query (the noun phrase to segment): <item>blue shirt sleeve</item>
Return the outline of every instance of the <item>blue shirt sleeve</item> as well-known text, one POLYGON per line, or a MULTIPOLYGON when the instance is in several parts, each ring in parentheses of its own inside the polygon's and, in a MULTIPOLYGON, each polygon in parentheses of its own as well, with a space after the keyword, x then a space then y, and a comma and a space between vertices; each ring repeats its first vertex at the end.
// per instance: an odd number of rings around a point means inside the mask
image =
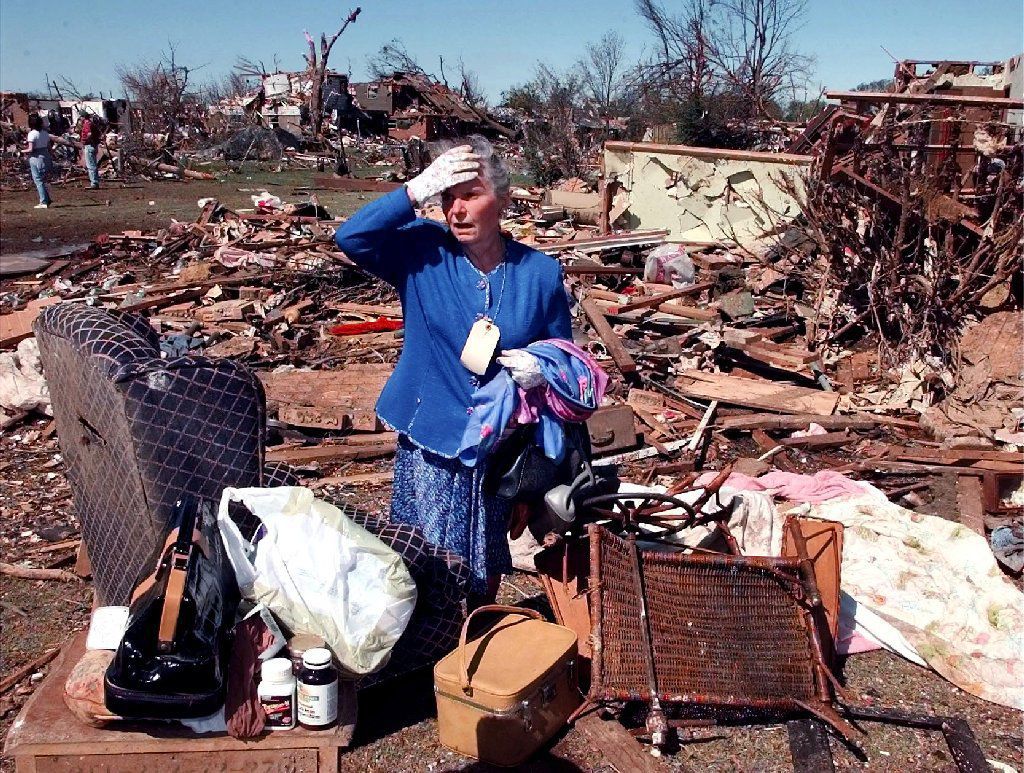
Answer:
POLYGON ((558 269, 553 272, 553 285, 547 299, 545 314, 546 338, 560 338, 572 341, 571 316, 567 291, 565 287, 561 266, 556 263, 558 269))
POLYGON ((407 249, 401 249, 405 235, 402 228, 415 222, 415 212, 403 186, 363 206, 335 231, 335 241, 340 250, 357 265, 393 285, 406 268, 403 264, 403 259, 412 252, 407 249))

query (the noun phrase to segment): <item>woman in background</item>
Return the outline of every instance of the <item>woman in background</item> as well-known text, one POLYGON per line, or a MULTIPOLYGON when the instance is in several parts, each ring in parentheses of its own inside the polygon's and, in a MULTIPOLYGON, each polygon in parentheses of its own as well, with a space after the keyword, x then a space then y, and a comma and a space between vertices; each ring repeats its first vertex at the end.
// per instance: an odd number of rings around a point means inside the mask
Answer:
POLYGON ((31 114, 28 119, 29 131, 24 152, 28 157, 31 176, 36 186, 40 202, 35 209, 47 209, 52 203, 47 184, 47 180, 52 164, 50 152, 51 139, 49 132, 44 128, 42 118, 37 114, 31 114))

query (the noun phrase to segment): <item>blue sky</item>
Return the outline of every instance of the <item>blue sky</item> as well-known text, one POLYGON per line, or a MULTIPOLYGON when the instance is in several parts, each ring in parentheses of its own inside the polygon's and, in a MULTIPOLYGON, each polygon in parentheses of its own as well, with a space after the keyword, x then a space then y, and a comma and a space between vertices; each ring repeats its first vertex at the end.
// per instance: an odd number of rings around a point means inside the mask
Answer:
MULTIPOLYGON (((273 68, 275 54, 282 69, 302 69, 305 44, 302 30, 334 32, 352 5, 316 0, 251 0, 245 4, 189 0, 155 3, 132 0, 51 0, 43 5, 4 0, 0 4, 0 90, 45 91, 45 76, 70 78, 81 90, 120 94, 115 67, 157 57, 170 41, 175 44, 179 61, 201 69, 194 77, 201 82, 216 80, 228 72, 240 54, 273 68)), ((631 58, 639 57, 652 41, 629 0, 545 0, 425 2, 421 0, 364 0, 362 14, 337 42, 330 61, 335 70, 350 70, 357 81, 366 77, 366 58, 392 38, 400 38, 428 71, 438 72, 438 54, 444 55, 446 75, 453 81, 459 57, 477 74, 492 103, 504 89, 528 79, 537 60, 563 68, 580 57, 586 44, 615 28, 624 36, 631 58)), ((809 0, 806 23, 795 37, 798 49, 817 58, 813 84, 839 90, 893 74, 893 64, 881 45, 900 58, 1001 60, 1024 51, 1024 4, 1019 0, 982 0, 972 3, 953 0, 856 0, 852 2, 809 0)))

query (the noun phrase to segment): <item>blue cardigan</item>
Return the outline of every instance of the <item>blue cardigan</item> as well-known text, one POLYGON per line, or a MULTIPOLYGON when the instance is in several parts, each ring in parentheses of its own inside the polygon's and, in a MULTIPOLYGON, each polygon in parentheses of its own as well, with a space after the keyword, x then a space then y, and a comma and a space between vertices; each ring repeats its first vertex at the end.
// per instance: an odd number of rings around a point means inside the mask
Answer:
POLYGON ((485 314, 493 319, 501 332, 497 351, 521 347, 546 338, 571 338, 571 317, 560 264, 555 259, 515 241, 506 240, 506 260, 486 276, 471 263, 450 231, 438 222, 417 219, 404 186, 363 207, 336 231, 336 244, 353 262, 397 288, 401 300, 404 320, 404 342, 402 354, 376 405, 379 419, 425 449, 448 458, 455 458, 472 411, 472 394, 479 385, 489 382, 501 369, 494 361, 483 377, 476 377, 459 360, 473 322, 485 314))

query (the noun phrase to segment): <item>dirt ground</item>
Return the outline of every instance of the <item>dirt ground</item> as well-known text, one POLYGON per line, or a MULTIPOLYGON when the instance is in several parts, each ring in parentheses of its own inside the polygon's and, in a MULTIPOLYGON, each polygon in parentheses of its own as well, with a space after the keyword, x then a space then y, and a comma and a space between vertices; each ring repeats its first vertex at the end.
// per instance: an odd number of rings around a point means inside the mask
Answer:
MULTIPOLYGON (((276 172, 252 169, 241 173, 222 171, 220 181, 141 180, 125 184, 105 180, 99 190, 90 190, 79 181, 52 187, 54 206, 46 210, 34 210, 38 200, 34 187, 0 188, 0 255, 42 251, 84 244, 103 233, 117 233, 127 229, 154 231, 165 227, 174 219, 184 222, 194 221, 200 212, 197 200, 213 196, 232 209, 252 208, 251 196, 266 190, 290 203, 308 200, 309 190, 296 191, 313 185, 314 170, 276 172)), ((333 216, 347 215, 380 194, 317 190, 317 195, 321 203, 333 216)))
MULTIPOLYGON (((0 554, 6 562, 18 562, 26 556, 42 547, 79 534, 56 441, 39 438, 47 423, 40 419, 0 438, 0 554)), ((353 747, 342 757, 345 771, 477 771, 490 769, 442 748, 438 743, 430 673, 422 673, 365 691, 360 696, 359 723, 353 747)), ((848 657, 839 674, 856 701, 913 711, 966 717, 989 758, 1020 767, 1022 741, 1021 714, 967 695, 932 672, 881 651, 848 657)), ((90 584, 23 580, 3 576, 0 585, 0 679, 48 647, 64 643, 87 623, 91 600, 90 584)), ((791 769, 785 725, 775 724, 700 729, 668 762, 676 770, 750 771, 787 771, 791 769)), ((833 752, 839 771, 947 771, 956 769, 940 734, 869 724, 862 739, 863 758, 833 739, 833 752)), ((523 770, 532 771, 611 771, 580 731, 568 730, 523 770)), ((0 698, 0 734, 4 734, 42 675, 34 675, 0 698)), ((539 583, 532 576, 518 572, 503 583, 501 600, 512 603, 542 595, 539 583)), ((359 487, 343 492, 329 491, 375 512, 387 511, 387 488, 359 487)), ((53 552, 45 565, 67 567, 73 563, 73 551, 53 552)), ((385 469, 388 461, 349 465, 346 474, 385 469)), ((4 757, 0 771, 13 771, 13 760, 4 757)))
MULTIPOLYGON (((290 202, 304 201, 309 192, 296 190, 312 183, 313 171, 227 173, 223 182, 157 181, 90 190, 71 186, 54 188, 55 208, 36 211, 34 189, 0 191, 0 256, 81 244, 103 233, 166 227, 171 218, 190 222, 198 215, 197 199, 213 196, 232 208, 251 207, 250 196, 267 189, 290 202)), ((34 565, 67 568, 75 561, 72 550, 39 553, 39 549, 79 535, 56 439, 42 436, 47 421, 37 420, 0 435, 0 555, 5 562, 18 563, 31 555, 34 565)), ((969 696, 933 673, 882 651, 849 657, 839 675, 856 701, 920 712, 966 717, 990 758, 1021 768, 1022 714, 969 696)), ((438 745, 430 673, 424 673, 363 692, 355 744, 343 757, 343 770, 378 771, 490 770, 438 745)), ((87 623, 91 600, 90 584, 31 581, 0 576, 0 679, 48 647, 64 643, 87 623)), ((791 771, 785 724, 700 729, 668 762, 674 770, 791 771)), ((833 752, 839 770, 906 771, 944 771, 956 769, 940 735, 866 724, 861 756, 833 740, 833 752)), ((568 730, 523 770, 538 771, 611 771, 579 731, 568 730)), ((0 697, 0 735, 4 735, 44 672, 45 668, 0 697)), ((319 201, 334 215, 345 215, 377 195, 318 191, 319 201)), ((514 602, 541 595, 540 585, 530 576, 519 572, 503 583, 502 600, 514 602)), ((373 511, 387 510, 388 489, 361 487, 344 494, 373 511)), ((940 478, 930 502, 941 511, 950 485, 940 478)), ((385 469, 389 463, 348 465, 346 474, 385 469)), ((13 760, 2 758, 0 771, 13 771, 13 760)))

